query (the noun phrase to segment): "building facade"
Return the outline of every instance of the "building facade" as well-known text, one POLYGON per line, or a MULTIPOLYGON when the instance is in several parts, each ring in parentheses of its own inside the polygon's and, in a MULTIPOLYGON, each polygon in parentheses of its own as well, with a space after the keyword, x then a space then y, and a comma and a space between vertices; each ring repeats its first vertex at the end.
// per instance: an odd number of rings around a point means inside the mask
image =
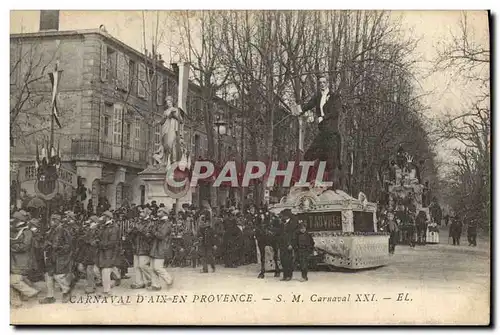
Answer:
MULTIPOLYGON (((14 177, 29 194, 33 194, 34 165, 36 149, 47 142, 50 125, 49 107, 51 86, 47 73, 53 70, 56 63, 63 72, 59 86, 58 109, 62 128, 55 128, 55 144, 59 147, 64 168, 79 176, 89 191, 87 199, 92 199, 95 207, 105 197, 113 209, 127 203, 144 204, 145 200, 145 186, 138 173, 152 163, 152 152, 158 148, 160 141, 160 125, 154 124, 162 118, 166 96, 177 98, 178 80, 175 68, 167 68, 159 56, 142 53, 114 38, 103 29, 73 31, 42 31, 35 33, 10 35, 11 69, 10 83, 11 111, 11 166, 15 166, 14 177)), ((184 128, 184 138, 191 150, 191 159, 207 158, 208 140, 203 120, 203 109, 215 107, 202 101, 199 87, 190 82, 188 91, 187 112, 190 118, 184 128)), ((220 137, 222 143, 216 145, 216 149, 221 148, 221 157, 227 158, 237 150, 235 134, 227 134, 220 137)), ((192 201, 195 205, 214 194, 204 186, 192 190, 192 201)), ((218 98, 215 104, 227 117, 235 108, 218 98)), ((72 191, 70 184, 65 184, 64 195, 70 198, 72 191)))

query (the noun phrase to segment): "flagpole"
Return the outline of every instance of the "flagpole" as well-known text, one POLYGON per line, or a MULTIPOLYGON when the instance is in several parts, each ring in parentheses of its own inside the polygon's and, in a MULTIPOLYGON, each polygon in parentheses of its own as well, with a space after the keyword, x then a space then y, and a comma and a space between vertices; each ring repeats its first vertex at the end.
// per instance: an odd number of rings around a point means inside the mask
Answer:
MULTIPOLYGON (((52 149, 54 145, 54 117, 55 99, 52 99, 50 114, 51 115, 50 138, 49 147, 47 151, 48 155, 48 159, 47 160, 49 164, 52 153, 52 149)), ((52 201, 50 200, 46 200, 46 223, 44 227, 44 233, 47 231, 50 224, 51 210, 52 201)), ((55 65, 55 69, 54 72, 58 72, 58 60, 55 65)), ((53 87, 53 90, 57 89, 57 87, 53 87)))
MULTIPOLYGON (((50 137, 49 158, 54 144, 54 113, 55 103, 55 99, 52 99, 50 115, 51 115, 51 120, 50 137)), ((58 71, 58 60, 55 65, 55 68, 54 73, 58 71)), ((53 87, 53 90, 57 90, 57 87, 53 87)))

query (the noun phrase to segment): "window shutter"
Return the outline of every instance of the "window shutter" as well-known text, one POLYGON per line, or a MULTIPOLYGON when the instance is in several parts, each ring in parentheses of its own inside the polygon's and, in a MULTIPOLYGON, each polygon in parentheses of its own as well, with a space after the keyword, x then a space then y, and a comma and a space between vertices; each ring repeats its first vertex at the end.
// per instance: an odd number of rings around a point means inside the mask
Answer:
POLYGON ((130 60, 128 57, 124 55, 123 69, 124 77, 124 88, 127 93, 129 91, 130 79, 130 72, 129 74, 130 69, 129 68, 130 60))
POLYGON ((139 63, 138 74, 138 96, 144 98, 146 94, 145 90, 146 72, 145 65, 141 63, 140 65, 139 63))
POLYGON ((107 47, 103 42, 101 45, 101 66, 100 70, 101 74, 101 81, 106 82, 108 78, 107 63, 107 47))
POLYGON ((20 61, 19 49, 20 51, 19 44, 16 42, 10 44, 10 84, 14 86, 17 82, 20 65, 20 61))
POLYGON ((106 108, 105 104, 103 99, 101 99, 100 104, 100 141, 103 141, 105 138, 105 124, 104 120, 106 108))
POLYGON ((114 105, 113 116, 113 143, 118 145, 121 144, 122 140, 122 133, 123 113, 123 109, 121 105, 117 104, 114 105))
POLYGON ((134 133, 134 148, 139 149, 141 148, 141 144, 140 146, 141 140, 141 127, 140 118, 135 118, 134 133))
POLYGON ((119 89, 124 89, 125 85, 124 84, 124 55, 121 53, 117 53, 117 85, 119 89))

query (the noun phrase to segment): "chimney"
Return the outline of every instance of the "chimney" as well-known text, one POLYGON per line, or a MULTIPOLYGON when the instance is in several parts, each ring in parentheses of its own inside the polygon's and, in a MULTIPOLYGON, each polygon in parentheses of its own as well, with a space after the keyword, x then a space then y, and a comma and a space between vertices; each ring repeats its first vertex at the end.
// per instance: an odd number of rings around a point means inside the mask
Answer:
POLYGON ((164 64, 164 59, 163 61, 162 57, 160 53, 158 56, 158 62, 162 67, 164 64))
POLYGON ((42 31, 58 31, 59 29, 59 10, 41 10, 40 13, 40 23, 39 30, 42 31))

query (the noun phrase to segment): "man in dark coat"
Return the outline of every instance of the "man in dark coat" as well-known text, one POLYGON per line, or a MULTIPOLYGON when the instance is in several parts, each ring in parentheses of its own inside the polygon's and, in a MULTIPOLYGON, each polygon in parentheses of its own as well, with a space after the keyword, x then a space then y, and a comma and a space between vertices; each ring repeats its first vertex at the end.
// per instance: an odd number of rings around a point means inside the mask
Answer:
POLYGON ((299 223, 299 230, 296 235, 294 246, 296 250, 298 258, 302 276, 301 281, 308 281, 308 269, 310 257, 314 251, 314 241, 312 237, 306 230, 306 225, 303 223, 299 223))
POLYGON ((102 270, 103 293, 107 295, 111 294, 111 289, 114 283, 112 280, 111 275, 116 264, 116 260, 120 253, 120 234, 119 227, 113 222, 113 215, 110 211, 103 212, 102 222, 102 228, 99 235, 98 248, 98 267, 102 270))
POLYGON ((471 220, 468 225, 467 227, 467 231, 469 246, 472 246, 476 247, 477 245, 477 224, 475 220, 471 220))
POLYGON ((280 248, 280 257, 283 270, 283 277, 280 281, 291 281, 293 274, 293 243, 295 239, 295 235, 297 231, 298 225, 298 219, 293 214, 290 209, 286 209, 281 212, 281 215, 284 227, 283 234, 281 239, 280 248))
POLYGON ((45 237, 44 250, 46 261, 46 268, 45 279, 47 287, 47 296, 39 302, 45 304, 55 303, 54 292, 54 280, 58 283, 61 288, 63 295, 63 302, 65 303, 69 301, 72 280, 71 275, 73 268, 72 252, 73 238, 69 230, 63 226, 60 215, 54 214, 51 218, 51 226, 45 237))
MULTIPOLYGON (((302 106, 302 113, 310 110, 314 110, 318 126, 318 133, 304 155, 304 160, 311 161, 318 159, 321 161, 326 161, 327 165, 328 179, 334 182, 339 176, 339 170, 341 163, 341 140, 339 132, 339 119, 340 113, 344 110, 339 92, 334 92, 329 87, 327 75, 321 75, 319 78, 319 91, 307 103, 302 106)), ((340 186, 339 184, 332 186, 336 189, 340 186)))
POLYGON ((81 257, 81 262, 85 270, 86 276, 86 281, 85 292, 89 294, 95 292, 96 284, 96 277, 98 277, 95 270, 98 256, 98 228, 97 228, 99 220, 96 216, 93 216, 88 219, 89 223, 88 226, 85 230, 82 240, 83 240, 82 249, 80 253, 81 257))
POLYGON ((224 227, 225 225, 225 232, 223 236, 224 255, 224 259, 225 267, 230 268, 234 268, 238 266, 239 260, 239 256, 241 244, 242 236, 242 231, 238 227, 234 215, 231 213, 226 217, 224 227))
POLYGON ((153 228, 149 233, 152 237, 152 240, 150 252, 150 266, 146 269, 151 278, 152 283, 151 286, 151 290, 158 291, 162 289, 160 278, 169 286, 173 284, 173 279, 164 266, 165 255, 169 250, 171 241, 172 225, 171 220, 167 215, 163 215, 155 224, 153 228))
POLYGON ((130 230, 128 237, 131 240, 133 252, 134 279, 134 283, 130 284, 132 289, 141 289, 146 287, 149 280, 150 282, 150 277, 147 271, 147 267, 150 260, 149 254, 151 249, 151 239, 146 236, 149 219, 143 211, 137 220, 137 224, 130 230))
POLYGON ((214 252, 217 248, 216 244, 215 233, 213 229, 210 225, 206 220, 204 216, 202 216, 200 221, 201 221, 199 230, 197 235, 199 242, 199 249, 202 259, 203 266, 202 273, 208 273, 208 265, 209 263, 214 273, 215 271, 215 265, 214 252))
POLYGON ((450 226, 450 237, 451 235, 453 241, 453 245, 460 245, 460 239, 462 232, 462 224, 458 218, 457 217, 453 217, 450 226))
POLYGON ((10 284, 11 288, 18 292, 22 299, 35 297, 40 291, 30 285, 27 277, 32 265, 32 243, 33 233, 29 228, 26 222, 18 221, 16 220, 11 230, 10 247, 10 284))
POLYGON ((257 262, 257 257, 256 246, 255 235, 254 231, 250 225, 250 222, 245 222, 243 218, 240 219, 243 221, 243 230, 242 234, 243 242, 243 264, 247 265, 248 264, 253 264, 257 262))
POLYGON ((387 220, 388 218, 387 224, 387 228, 390 234, 389 241, 389 252, 390 254, 394 254, 396 245, 398 240, 398 236, 399 228, 397 223, 394 218, 394 214, 390 211, 387 215, 387 220))

